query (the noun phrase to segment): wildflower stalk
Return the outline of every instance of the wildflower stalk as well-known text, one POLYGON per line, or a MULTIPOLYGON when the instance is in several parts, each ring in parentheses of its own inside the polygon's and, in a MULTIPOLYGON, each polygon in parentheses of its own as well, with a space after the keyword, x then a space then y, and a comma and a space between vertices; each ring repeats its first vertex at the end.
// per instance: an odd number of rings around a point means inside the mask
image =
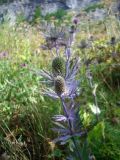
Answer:
POLYGON ((66 59, 66 77, 68 74, 70 63, 70 57, 71 49, 69 48, 70 49, 67 48, 65 52, 68 53, 69 52, 68 58, 67 56, 66 59))
POLYGON ((59 50, 57 42, 55 42, 56 55, 59 56, 59 50))
MULTIPOLYGON (((87 63, 89 64, 86 63, 85 66, 86 64, 86 78, 87 78, 91 89, 93 90, 94 88, 93 78, 90 71, 90 66, 89 65, 91 64, 87 63)), ((93 94, 92 92, 94 99, 94 103, 96 107, 96 117, 97 123, 99 120, 99 116, 98 118, 97 110, 99 107, 98 108, 98 103, 97 99, 96 90, 93 94)), ((86 62, 87 62, 87 56, 85 50, 85 48, 83 48, 82 53, 83 51, 84 59, 84 64, 86 62)))
MULTIPOLYGON (((78 148, 82 147, 78 145, 77 142, 76 136, 82 137, 82 135, 85 139, 85 146, 87 143, 87 137, 88 131, 91 129, 84 129, 82 122, 79 116, 79 110, 78 103, 74 101, 76 96, 77 96, 77 90, 79 82, 80 81, 76 80, 76 76, 79 70, 79 59, 75 59, 75 60, 74 64, 71 63, 72 57, 72 46, 74 41, 76 30, 77 25, 77 21, 75 19, 75 26, 72 26, 69 37, 67 40, 65 47, 64 54, 65 52, 65 61, 60 55, 60 50, 59 50, 61 46, 59 42, 59 37, 61 41, 61 39, 60 34, 56 34, 58 35, 57 39, 54 43, 54 47, 56 52, 56 57, 53 59, 52 64, 52 73, 43 70, 39 73, 46 79, 46 83, 50 84, 54 89, 54 90, 49 88, 44 91, 44 94, 53 98, 58 99, 61 101, 61 105, 64 113, 63 115, 56 115, 53 117, 56 123, 56 128, 53 128, 53 130, 59 132, 59 137, 54 140, 54 143, 59 142, 66 144, 69 138, 71 140, 74 146, 73 149, 74 149, 74 153, 70 153, 73 154, 68 156, 69 160, 75 158, 75 160, 84 160, 83 157, 88 157, 86 147, 83 149, 86 150, 85 156, 82 149, 82 153, 80 149, 78 148)), ((92 79, 90 76, 89 67, 88 69, 87 67, 86 71, 89 75, 87 75, 90 85, 91 88, 94 89, 94 87, 92 79)), ((98 107, 96 92, 93 92, 96 108, 98 107)), ((96 118, 98 122, 98 115, 96 115, 96 118)))
POLYGON ((63 110, 67 119, 68 125, 70 132, 71 136, 72 136, 71 140, 73 141, 74 147, 75 147, 77 152, 77 157, 80 159, 78 160, 83 160, 82 157, 82 156, 77 146, 76 139, 74 138, 74 134, 72 130, 72 125, 71 121, 69 117, 69 114, 68 114, 66 105, 63 98, 60 96, 60 99, 62 104, 63 110))
MULTIPOLYGON (((87 72, 87 78, 89 82, 89 84, 92 90, 93 88, 94 90, 94 86, 91 73, 90 74, 90 69, 88 67, 87 70, 88 74, 87 72)), ((96 112, 98 107, 99 109, 98 105, 97 96, 96 94, 96 90, 93 94, 92 92, 94 98, 94 102, 96 107, 96 112)), ((99 121, 99 117, 97 113, 96 115, 96 117, 97 123, 99 121)))

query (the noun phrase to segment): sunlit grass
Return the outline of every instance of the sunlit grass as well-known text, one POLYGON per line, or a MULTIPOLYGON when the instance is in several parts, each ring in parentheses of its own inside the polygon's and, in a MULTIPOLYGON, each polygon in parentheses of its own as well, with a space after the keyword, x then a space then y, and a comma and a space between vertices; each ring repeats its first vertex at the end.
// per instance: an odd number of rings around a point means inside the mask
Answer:
MULTIPOLYGON (((41 93, 41 88, 40 77, 36 75, 33 71, 35 69, 39 69, 43 67, 47 68, 49 63, 51 59, 49 51, 43 51, 40 47, 44 42, 43 35, 38 26, 32 26, 26 23, 23 23, 19 25, 14 27, 9 27, 8 24, 3 24, 0 28, 0 54, 3 52, 7 53, 5 57, 0 57, 0 144, 2 148, 6 150, 13 160, 17 160, 19 156, 23 160, 31 159, 35 159, 36 154, 39 159, 43 159, 48 160, 50 156, 54 160, 54 156, 51 156, 51 151, 58 149, 57 146, 54 146, 51 141, 55 136, 51 130, 52 126, 52 116, 61 112, 61 110, 59 106, 59 102, 53 101, 45 97, 41 93)), ((94 65, 91 65, 91 70, 92 70, 95 83, 98 83, 98 102, 99 102, 103 117, 103 121, 107 122, 107 127, 105 134, 106 137, 108 132, 110 132, 109 141, 117 148, 116 142, 110 141, 110 138, 113 138, 115 133, 120 140, 119 135, 118 137, 119 127, 120 112, 119 105, 120 86, 113 86, 111 82, 111 68, 112 64, 119 63, 119 59, 115 60, 111 59, 111 53, 112 47, 106 47, 106 43, 107 43, 113 35, 118 39, 120 34, 119 27, 119 21, 113 16, 109 16, 106 20, 99 22, 87 21, 87 17, 81 21, 79 25, 79 29, 76 40, 73 50, 74 54, 84 58, 84 52, 77 47, 82 39, 88 39, 92 35, 95 39, 92 49, 85 49, 85 51, 87 58, 102 58, 102 63, 94 67, 94 65), (117 132, 112 134, 111 130, 109 131, 109 124, 111 128, 117 132), (102 50, 96 49, 98 47, 103 47, 102 50), (117 116, 117 120, 115 119, 117 116)), ((85 80, 85 68, 83 67, 80 72, 81 85, 85 91, 81 100, 84 103, 87 99, 87 104, 92 101, 91 91, 88 84, 85 80)), ((100 155, 103 150, 101 142, 96 143, 94 144, 91 142, 91 145, 95 152, 96 157, 98 158, 97 154, 100 155), (99 146, 101 146, 101 152, 97 150, 99 150, 99 146)), ((119 53, 120 44, 116 45, 116 49, 119 53)), ((101 156, 103 159, 106 153, 106 152, 101 156)), ((94 132, 90 140, 90 142, 94 136, 94 132)))

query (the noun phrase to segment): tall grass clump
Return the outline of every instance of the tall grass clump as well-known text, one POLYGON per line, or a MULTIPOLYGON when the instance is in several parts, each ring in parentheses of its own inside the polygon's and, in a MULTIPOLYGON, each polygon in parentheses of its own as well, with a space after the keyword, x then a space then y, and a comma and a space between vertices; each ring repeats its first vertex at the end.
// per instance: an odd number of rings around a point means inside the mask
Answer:
POLYGON ((59 113, 59 108, 56 108, 55 104, 48 99, 49 98, 44 99, 39 90, 39 82, 41 78, 36 77, 35 74, 31 73, 30 71, 32 67, 40 67, 44 65, 42 57, 43 55, 45 60, 44 52, 38 59, 40 52, 39 46, 40 46, 42 42, 42 35, 38 34, 38 30, 34 27, 32 27, 26 23, 22 23, 17 26, 10 27, 6 24, 0 25, 0 39, 1 43, 0 48, 0 106, 0 160, 4 157, 14 160, 19 159, 23 160, 34 159, 47 159, 48 155, 52 152, 49 143, 49 137, 52 137, 53 135, 50 131, 51 125, 50 121, 50 117, 58 111, 59 113), (54 108, 48 107, 50 102, 54 108))

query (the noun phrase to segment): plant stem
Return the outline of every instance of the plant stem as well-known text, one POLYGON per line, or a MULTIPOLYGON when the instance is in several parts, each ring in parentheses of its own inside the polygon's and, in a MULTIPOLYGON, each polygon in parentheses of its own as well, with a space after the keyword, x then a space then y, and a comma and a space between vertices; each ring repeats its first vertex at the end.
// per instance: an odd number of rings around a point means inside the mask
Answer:
POLYGON ((65 104, 63 99, 61 96, 60 98, 64 112, 67 118, 69 130, 70 130, 70 133, 72 137, 71 140, 72 140, 77 152, 77 158, 78 156, 79 160, 83 160, 82 157, 81 152, 80 154, 78 147, 77 146, 76 139, 75 141, 74 135, 72 129, 72 125, 71 121, 69 117, 69 115, 67 111, 66 104, 65 104))
POLYGON ((59 56, 59 50, 57 42, 55 42, 56 55, 59 56))

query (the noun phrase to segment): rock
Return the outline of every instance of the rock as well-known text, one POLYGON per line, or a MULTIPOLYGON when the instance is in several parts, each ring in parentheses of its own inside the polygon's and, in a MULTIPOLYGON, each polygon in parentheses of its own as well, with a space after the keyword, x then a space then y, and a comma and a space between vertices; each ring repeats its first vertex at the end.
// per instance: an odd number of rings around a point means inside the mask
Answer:
POLYGON ((46 2, 48 3, 42 3, 40 4, 42 13, 42 15, 46 15, 48 13, 53 13, 57 11, 59 9, 66 9, 65 5, 63 3, 57 2, 48 2, 50 3, 46 2))
POLYGON ((99 9, 97 8, 94 12, 90 12, 89 15, 91 19, 96 20, 101 20, 107 15, 107 11, 104 9, 99 9))
POLYGON ((111 7, 111 12, 114 13, 114 14, 116 17, 117 18, 120 20, 120 1, 118 0, 114 1, 111 3, 110 9, 111 7))
POLYGON ((25 19, 29 20, 30 15, 32 14, 32 16, 33 16, 35 9, 37 4, 36 4, 32 2, 32 4, 29 0, 25 0, 23 1, 15 1, 11 3, 7 4, 0 5, 0 22, 7 21, 9 21, 11 25, 14 25, 15 24, 18 17, 21 16, 21 18, 25 18, 25 19))
POLYGON ((78 0, 66 0, 66 6, 67 6, 72 9, 75 9, 78 5, 78 0))
MULTIPOLYGON (((5 21, 10 21, 10 24, 13 25, 14 25, 18 17, 20 18, 20 17, 29 21, 31 21, 33 18, 35 13, 36 7, 40 6, 41 7, 41 11, 43 15, 46 15, 48 13, 56 12, 57 10, 62 8, 65 9, 72 9, 76 11, 79 11, 85 7, 86 7, 92 4, 97 2, 101 2, 103 0, 20 0, 13 0, 13 2, 0 5, 0 23, 1 23, 5 21)), ((103 9, 97 9, 94 14, 92 12, 91 15, 94 19, 102 19, 103 16, 104 18, 104 14, 105 14, 103 9)), ((120 8, 120 6, 117 7, 120 8)))
POLYGON ((120 1, 118 0, 114 1, 111 5, 111 8, 114 13, 120 12, 120 1))

